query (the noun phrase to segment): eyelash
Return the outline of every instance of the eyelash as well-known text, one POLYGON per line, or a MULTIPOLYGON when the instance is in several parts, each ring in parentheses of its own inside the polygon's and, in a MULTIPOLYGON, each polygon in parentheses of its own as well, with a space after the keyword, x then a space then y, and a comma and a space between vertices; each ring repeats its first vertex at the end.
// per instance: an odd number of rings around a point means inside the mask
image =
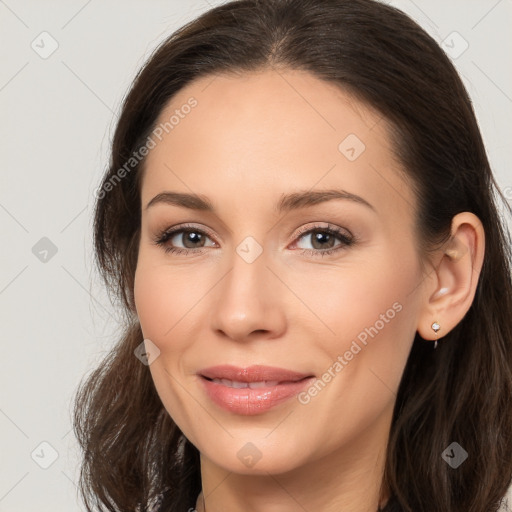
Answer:
MULTIPOLYGON (((306 254, 315 257, 322 257, 348 248, 356 243, 356 237, 346 234, 338 228, 331 225, 327 227, 318 225, 314 225, 316 226, 304 228, 298 233, 296 238, 298 239, 315 232, 327 233, 338 238, 342 243, 334 248, 325 250, 303 249, 299 249, 304 256, 306 254)), ((198 254, 203 254, 202 248, 194 249, 188 249, 166 246, 166 243, 175 235, 179 233, 193 232, 213 238, 209 233, 192 225, 182 225, 175 228, 164 230, 158 234, 154 242, 157 245, 164 248, 165 253, 181 254, 186 255, 192 252, 198 254)))

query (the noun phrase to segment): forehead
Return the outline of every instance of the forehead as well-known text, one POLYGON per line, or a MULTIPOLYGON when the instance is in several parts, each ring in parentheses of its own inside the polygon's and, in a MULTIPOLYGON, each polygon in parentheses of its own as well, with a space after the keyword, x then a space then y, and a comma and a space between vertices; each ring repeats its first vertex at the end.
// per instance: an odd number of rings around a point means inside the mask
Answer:
POLYGON ((142 204, 165 189, 204 194, 221 203, 228 198, 232 201, 238 196, 245 196, 239 207, 244 210, 257 204, 275 202, 281 193, 299 189, 329 188, 340 187, 363 196, 376 205, 387 201, 398 215, 413 204, 412 192, 402 180, 397 172, 400 166, 394 157, 385 119, 375 111, 335 85, 319 79, 306 72, 293 70, 283 71, 267 70, 236 75, 211 75, 200 78, 178 92, 161 113, 156 125, 161 132, 146 160, 142 191, 142 204))

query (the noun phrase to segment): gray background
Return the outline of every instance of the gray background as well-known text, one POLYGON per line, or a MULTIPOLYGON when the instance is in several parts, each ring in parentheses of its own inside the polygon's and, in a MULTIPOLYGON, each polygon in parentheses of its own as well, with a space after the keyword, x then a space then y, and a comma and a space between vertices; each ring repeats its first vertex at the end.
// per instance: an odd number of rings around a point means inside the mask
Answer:
MULTIPOLYGON (((79 455, 71 428, 71 400, 79 380, 96 365, 119 335, 119 315, 113 310, 92 265, 91 234, 93 194, 106 163, 110 139, 122 99, 137 69, 160 41, 172 31, 220 1, 101 1, 97 0, 49 1, 0 0, 1 67, 0 71, 1 151, 0 221, 2 232, 0 283, 0 308, 3 328, 0 379, 0 512, 83 510, 76 489, 79 455), (48 56, 53 44, 59 47, 48 56)), ((512 200, 511 144, 512 78, 510 59, 512 52, 512 0, 398 1, 389 2, 413 16, 437 41, 447 40, 455 63, 472 97, 493 169, 501 187, 512 200)))

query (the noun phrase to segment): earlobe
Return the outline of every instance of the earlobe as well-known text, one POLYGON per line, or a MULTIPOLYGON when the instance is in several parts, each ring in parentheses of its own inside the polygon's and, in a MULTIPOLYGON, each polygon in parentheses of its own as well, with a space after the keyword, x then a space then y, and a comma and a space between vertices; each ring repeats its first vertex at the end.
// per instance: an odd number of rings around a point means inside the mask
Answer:
POLYGON ((482 223, 477 216, 469 212, 463 212, 453 217, 451 235, 449 241, 443 246, 441 255, 432 278, 428 280, 425 303, 419 319, 418 332, 423 339, 436 340, 444 336, 460 322, 470 308, 474 298, 483 262, 485 247, 485 237, 482 223))

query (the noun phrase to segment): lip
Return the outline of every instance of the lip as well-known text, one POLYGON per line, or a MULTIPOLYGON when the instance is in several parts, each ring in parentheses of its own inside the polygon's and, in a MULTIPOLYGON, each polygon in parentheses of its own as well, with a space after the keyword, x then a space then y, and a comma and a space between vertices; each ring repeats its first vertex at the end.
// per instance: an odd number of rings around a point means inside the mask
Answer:
POLYGON ((247 382, 271 381, 286 382, 296 382, 312 375, 275 367, 260 365, 255 365, 244 368, 231 365, 220 365, 203 369, 198 372, 199 375, 212 379, 216 378, 221 379, 227 379, 232 381, 247 382))
POLYGON ((198 372, 203 388, 210 399, 217 405, 223 409, 241 415, 252 415, 261 414, 295 396, 316 378, 312 375, 276 367, 257 365, 244 368, 228 365, 221 365, 203 369, 198 372), (213 379, 232 381, 239 383, 244 383, 248 386, 252 383, 258 383, 256 388, 246 387, 233 387, 224 382, 214 382, 213 379))

